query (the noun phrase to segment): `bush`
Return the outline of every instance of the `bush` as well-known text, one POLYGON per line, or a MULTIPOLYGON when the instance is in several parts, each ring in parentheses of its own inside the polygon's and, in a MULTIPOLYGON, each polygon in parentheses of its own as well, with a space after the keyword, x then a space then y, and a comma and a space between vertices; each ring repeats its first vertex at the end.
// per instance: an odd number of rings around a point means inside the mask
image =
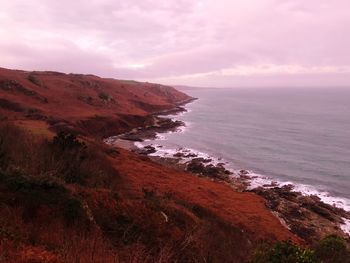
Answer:
POLYGON ((256 249, 253 255, 252 263, 311 263, 315 262, 328 263, 350 263, 350 254, 347 248, 347 244, 345 240, 338 236, 334 235, 330 235, 321 240, 314 250, 307 248, 302 248, 295 245, 289 242, 279 242, 272 246, 265 244, 262 245, 256 249))
POLYGON ((87 147, 84 142, 80 142, 75 135, 61 132, 54 137, 52 143, 51 143, 54 160, 55 160, 57 165, 56 168, 57 175, 61 177, 68 183, 84 183, 84 177, 81 172, 81 168, 83 163, 88 157, 87 152, 87 147))
POLYGON ((53 139, 52 145, 61 151, 70 150, 82 150, 86 149, 86 147, 85 143, 79 141, 74 134, 70 134, 63 132, 61 132, 57 134, 53 139))
POLYGON ((84 142, 78 140, 74 134, 60 132, 50 141, 41 137, 32 134, 7 122, 2 122, 0 125, 0 168, 4 171, 20 170, 24 175, 40 178, 45 178, 52 177, 60 179, 68 183, 88 184, 95 187, 105 186, 108 182, 108 178, 117 174, 116 170, 112 166, 99 147, 92 145, 87 146, 84 142))
POLYGON ((84 210, 81 201, 73 195, 62 185, 54 181, 54 178, 35 178, 26 176, 21 173, 21 171, 15 171, 5 173, 0 171, 0 184, 4 190, 7 190, 16 194, 16 199, 10 198, 0 200, 3 204, 13 206, 23 206, 23 219, 32 220, 37 217, 37 212, 39 211, 44 207, 60 207, 60 210, 67 225, 71 225, 81 219, 86 218, 84 210))
POLYGON ((264 246, 261 247, 254 253, 252 263, 312 263, 317 262, 313 251, 307 248, 302 248, 295 245, 288 241, 279 242, 272 247, 264 246))
POLYGON ((27 78, 29 81, 38 86, 42 86, 42 82, 38 79, 36 78, 34 74, 29 74, 27 78))
POLYGON ((74 198, 70 198, 66 200, 64 204, 64 215, 65 219, 68 224, 72 224, 76 222, 77 220, 82 218, 84 214, 84 211, 80 201, 78 199, 74 198))
POLYGON ((157 193, 152 189, 142 188, 142 191, 144 195, 144 199, 148 202, 146 203, 150 205, 154 208, 158 210, 160 209, 161 201, 161 197, 157 195, 157 193))
POLYGON ((56 176, 61 177, 65 182, 69 183, 88 184, 95 187, 103 186, 108 183, 107 176, 113 176, 117 173, 98 147, 91 145, 87 146, 84 142, 79 141, 74 134, 59 133, 53 140, 51 144, 51 148, 54 162, 53 165, 56 176))
POLYGON ((0 183, 4 185, 9 189, 16 192, 30 194, 37 194, 37 192, 41 192, 46 191, 62 193, 66 192, 65 187, 57 182, 54 178, 48 177, 35 177, 25 176, 21 170, 11 170, 13 171, 1 172, 0 170, 0 183))
POLYGON ((17 152, 17 156, 21 154, 19 148, 17 148, 17 144, 18 142, 23 143, 22 146, 23 147, 25 146, 26 140, 24 140, 24 132, 20 129, 14 126, 7 123, 8 122, 3 122, 0 126, 0 167, 4 170, 6 170, 10 164, 14 162, 16 158, 16 154, 17 152))
POLYGON ((4 160, 6 156, 6 152, 4 148, 4 139, 0 137, 0 162, 1 164, 4 160))
POLYGON ((106 93, 102 92, 101 91, 98 95, 100 99, 102 99, 104 101, 109 101, 107 102, 111 101, 114 101, 113 97, 110 95, 106 93))
POLYGON ((322 262, 327 263, 346 263, 350 262, 350 255, 349 251, 347 251, 346 241, 338 236, 334 235, 329 235, 331 236, 328 236, 322 240, 320 242, 316 249, 316 255, 322 262))

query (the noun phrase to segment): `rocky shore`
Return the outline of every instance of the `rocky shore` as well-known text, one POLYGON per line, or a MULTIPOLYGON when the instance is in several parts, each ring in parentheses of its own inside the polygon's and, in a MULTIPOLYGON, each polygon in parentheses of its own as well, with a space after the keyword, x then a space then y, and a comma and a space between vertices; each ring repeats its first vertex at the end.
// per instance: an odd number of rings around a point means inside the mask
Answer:
POLYGON ((336 234, 345 238, 350 242, 349 235, 346 235, 339 226, 344 225, 344 219, 350 219, 350 214, 342 209, 322 202, 320 198, 314 195, 308 196, 293 190, 293 185, 284 185, 286 186, 267 188, 259 187, 251 191, 263 197, 266 201, 267 206, 279 216, 286 224, 291 231, 311 244, 315 243, 326 235, 336 234))
POLYGON ((180 127, 186 125, 182 122, 165 117, 168 115, 175 115, 182 112, 186 112, 186 108, 180 107, 168 111, 155 113, 153 116, 153 122, 150 126, 136 128, 129 132, 116 136, 108 138, 104 141, 108 144, 121 147, 146 156, 156 162, 174 169, 189 172, 196 176, 203 177, 228 184, 237 191, 246 192, 252 192, 262 197, 266 200, 266 205, 280 220, 287 228, 310 244, 312 244, 324 237, 330 234, 336 234, 345 238, 350 245, 350 237, 342 228, 346 220, 350 220, 350 213, 340 208, 324 203, 317 195, 304 195, 303 193, 295 191, 293 185, 289 185, 279 186, 275 184, 268 185, 252 189, 249 188, 251 179, 250 173, 245 170, 235 172, 230 170, 225 167, 225 163, 215 161, 209 157, 205 158, 185 148, 179 148, 175 153, 164 156, 157 156, 157 151, 163 146, 150 144, 140 148, 135 146, 134 142, 140 142, 155 139, 159 133, 176 132, 180 127))
MULTIPOLYGON (((175 115, 188 111, 182 106, 193 101, 197 98, 191 98, 177 103, 177 106, 169 110, 154 112, 151 116, 152 120, 150 125, 135 128, 128 132, 107 138, 105 141, 108 144, 112 145, 121 140, 137 142, 141 142, 145 140, 151 140, 156 138, 159 133, 175 132, 181 127, 186 126, 182 121, 174 120, 165 116, 171 115, 175 115)), ((147 154, 147 149, 145 151, 147 154)))

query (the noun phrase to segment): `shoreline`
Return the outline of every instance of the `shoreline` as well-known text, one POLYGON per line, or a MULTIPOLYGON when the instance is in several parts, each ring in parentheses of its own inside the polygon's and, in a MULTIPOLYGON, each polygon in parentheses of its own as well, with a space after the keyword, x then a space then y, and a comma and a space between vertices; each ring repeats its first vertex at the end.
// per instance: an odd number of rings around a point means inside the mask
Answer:
POLYGON ((154 123, 146 127, 139 127, 127 133, 105 139, 104 142, 112 146, 120 147, 139 154, 148 156, 153 161, 174 169, 191 173, 195 176, 205 177, 210 179, 229 184, 235 191, 248 192, 252 192, 264 198, 267 206, 276 217, 292 232, 305 240, 311 244, 323 237, 330 234, 335 234, 344 237, 350 245, 350 212, 325 202, 318 196, 313 194, 309 195, 300 191, 296 190, 298 184, 276 182, 272 180, 268 183, 261 184, 257 187, 250 187, 252 182, 257 175, 246 170, 242 170, 238 172, 226 168, 227 163, 202 153, 190 149, 182 148, 177 149, 173 152, 166 155, 158 153, 163 150, 163 146, 151 144, 143 145, 142 142, 150 142, 158 138, 160 134, 165 134, 171 132, 179 132, 179 127, 186 127, 186 123, 172 118, 181 113, 186 113, 188 109, 181 107, 198 99, 193 98, 183 102, 173 109, 151 114, 154 118, 154 123))

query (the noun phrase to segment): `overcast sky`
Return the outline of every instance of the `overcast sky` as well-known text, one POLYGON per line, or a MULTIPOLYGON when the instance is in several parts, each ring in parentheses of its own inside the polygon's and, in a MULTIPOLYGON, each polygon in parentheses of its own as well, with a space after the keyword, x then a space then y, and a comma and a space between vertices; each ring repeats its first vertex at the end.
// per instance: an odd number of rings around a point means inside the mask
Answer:
POLYGON ((350 0, 344 0, 137 0, 0 0, 0 67, 33 70, 49 70, 79 73, 89 73, 106 77, 144 80, 169 84, 224 87, 247 86, 350 86, 350 0))

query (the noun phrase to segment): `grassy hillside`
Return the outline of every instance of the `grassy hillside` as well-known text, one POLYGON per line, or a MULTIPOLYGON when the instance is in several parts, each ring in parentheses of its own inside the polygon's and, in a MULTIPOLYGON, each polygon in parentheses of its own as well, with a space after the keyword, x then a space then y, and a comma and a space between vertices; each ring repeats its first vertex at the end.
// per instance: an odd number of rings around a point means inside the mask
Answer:
MULTIPOLYGON (((108 147, 101 141, 103 137, 144 125, 152 120, 152 113, 170 109, 190 97, 169 87, 153 84, 104 79, 93 76, 69 75, 48 72, 40 73, 6 70, 2 69, 0 76, 0 262, 14 263, 53 262, 274 262, 315 262, 311 261, 270 261, 281 253, 293 259, 299 252, 304 254, 304 250, 291 244, 306 246, 304 242, 293 234, 267 209, 264 199, 252 193, 235 192, 229 185, 167 168, 153 162, 148 158, 122 149, 108 147)), ((322 258, 347 257, 341 241, 330 240, 321 251, 328 252, 322 258), (336 249, 331 248, 336 243, 336 249)), ((305 251, 313 256, 320 251, 316 249, 305 251)))

